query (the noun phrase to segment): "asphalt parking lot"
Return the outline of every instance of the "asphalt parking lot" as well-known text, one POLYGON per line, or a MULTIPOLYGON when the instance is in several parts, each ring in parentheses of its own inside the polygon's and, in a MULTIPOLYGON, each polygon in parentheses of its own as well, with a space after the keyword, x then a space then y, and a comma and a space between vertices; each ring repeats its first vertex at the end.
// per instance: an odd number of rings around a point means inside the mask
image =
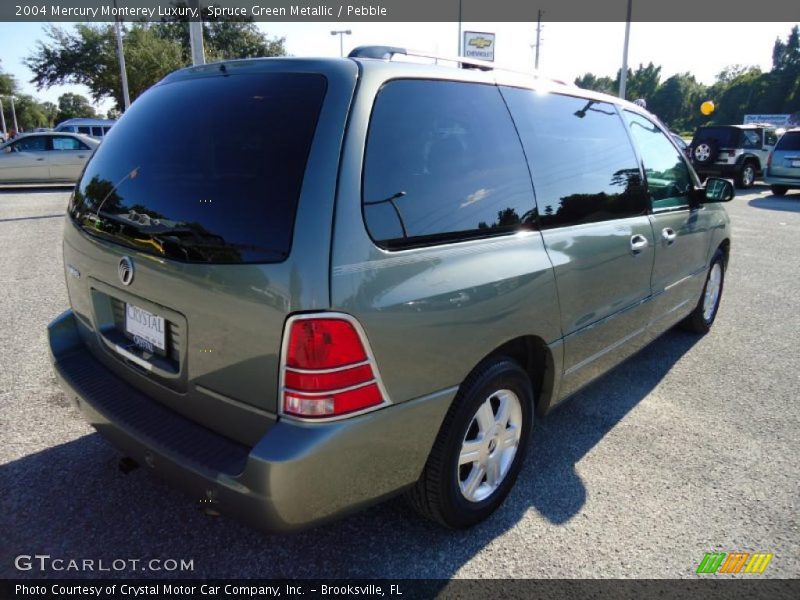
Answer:
MULTIPOLYGON (((800 274, 800 192, 776 199, 763 185, 729 203, 734 236, 722 305, 712 333, 702 338, 671 331, 537 424, 532 448, 515 489, 494 518, 471 530, 451 533, 419 519, 401 500, 394 500, 336 523, 295 535, 266 535, 224 517, 212 518, 200 513, 196 500, 172 489, 142 468, 124 476, 118 469, 119 454, 82 421, 57 388, 48 357, 44 327, 68 305, 61 262, 61 238, 67 191, 0 191, 0 532, 0 576, 92 576, 98 573, 19 572, 13 566, 18 554, 45 554, 66 559, 192 559, 196 577, 499 577, 532 578, 629 577, 658 578, 691 577, 706 552, 765 551, 775 555, 762 577, 800 577, 800 352, 800 274)), ((121 571, 123 576, 162 576, 176 573, 121 571)))

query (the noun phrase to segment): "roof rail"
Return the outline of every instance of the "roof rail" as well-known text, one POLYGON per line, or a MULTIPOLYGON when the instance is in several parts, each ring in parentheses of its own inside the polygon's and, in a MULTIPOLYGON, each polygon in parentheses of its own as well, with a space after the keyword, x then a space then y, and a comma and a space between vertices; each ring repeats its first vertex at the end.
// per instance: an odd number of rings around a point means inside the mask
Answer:
POLYGON ((440 55, 424 51, 417 51, 399 47, 371 45, 355 47, 348 55, 349 58, 366 58, 387 60, 391 60, 394 55, 412 56, 459 63, 466 66, 483 70, 494 70, 497 68, 490 62, 461 57, 456 57, 440 55))

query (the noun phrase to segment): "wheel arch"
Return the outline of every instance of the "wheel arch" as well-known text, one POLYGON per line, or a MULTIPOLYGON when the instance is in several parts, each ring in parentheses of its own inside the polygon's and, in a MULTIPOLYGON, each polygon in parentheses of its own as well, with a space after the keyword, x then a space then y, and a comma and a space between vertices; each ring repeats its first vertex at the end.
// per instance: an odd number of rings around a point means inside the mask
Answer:
POLYGON ((561 361, 561 357, 559 353, 560 345, 554 347, 546 343, 543 338, 535 335, 525 335, 509 340, 496 348, 486 355, 475 368, 491 359, 505 356, 513 360, 523 368, 530 378, 534 395, 534 408, 537 414, 541 416, 545 414, 553 402, 559 379, 561 361))

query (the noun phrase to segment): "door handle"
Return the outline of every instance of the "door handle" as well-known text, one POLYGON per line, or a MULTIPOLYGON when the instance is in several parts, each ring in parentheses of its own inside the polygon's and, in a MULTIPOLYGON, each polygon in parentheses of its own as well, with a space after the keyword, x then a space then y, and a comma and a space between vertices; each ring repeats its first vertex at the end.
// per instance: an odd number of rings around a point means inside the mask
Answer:
POLYGON ((44 158, 37 158, 36 161, 44 161, 44 158))
POLYGON ((630 238, 630 249, 633 255, 637 255, 647 248, 650 245, 646 237, 640 234, 636 234, 630 238))
POLYGON ((662 238, 667 245, 671 245, 675 240, 677 235, 675 231, 671 228, 667 227, 662 230, 662 238))
POLYGON ((78 155, 78 158, 83 159, 87 156, 84 155, 78 155))

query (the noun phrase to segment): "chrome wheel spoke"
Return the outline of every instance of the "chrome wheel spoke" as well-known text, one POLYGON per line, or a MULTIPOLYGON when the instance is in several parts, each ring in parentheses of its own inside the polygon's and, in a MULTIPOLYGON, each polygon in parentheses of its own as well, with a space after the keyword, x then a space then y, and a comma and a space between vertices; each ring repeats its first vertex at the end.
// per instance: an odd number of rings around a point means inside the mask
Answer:
POLYGON ((499 456, 496 456, 488 462, 486 472, 486 483, 492 488, 496 488, 502 480, 501 473, 501 466, 499 456))
POLYGON ((485 445, 482 439, 478 439, 470 441, 466 441, 462 444, 462 448, 459 457, 459 465, 463 465, 478 462, 481 456, 481 452, 485 445))
POLYGON ((510 417, 511 405, 513 401, 510 397, 510 395, 506 393, 507 394, 497 394, 500 401, 497 413, 494 419, 495 423, 504 428, 507 426, 510 417))
POLYGON ((462 485, 462 492, 467 499, 474 501, 476 501, 476 492, 483 481, 486 472, 483 466, 478 464, 474 466, 469 475, 462 485))
POLYGON ((475 419, 481 432, 485 434, 491 430, 494 424, 494 414, 491 405, 490 399, 487 399, 480 407, 475 415, 475 419))
POLYGON ((511 427, 506 429, 501 438, 500 448, 505 449, 514 447, 518 445, 519 435, 519 429, 516 427, 511 427))

